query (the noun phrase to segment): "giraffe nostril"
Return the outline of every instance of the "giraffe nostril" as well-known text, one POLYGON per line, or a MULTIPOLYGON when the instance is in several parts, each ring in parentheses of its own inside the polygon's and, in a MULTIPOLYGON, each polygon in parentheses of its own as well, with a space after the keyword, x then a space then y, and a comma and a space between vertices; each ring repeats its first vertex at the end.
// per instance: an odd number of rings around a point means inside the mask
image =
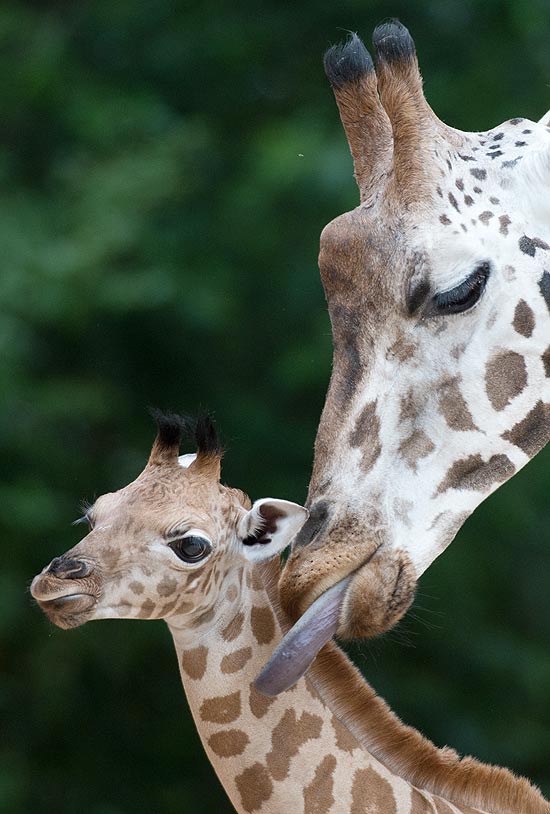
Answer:
POLYGON ((47 569, 50 574, 62 579, 79 579, 87 576, 92 569, 91 565, 83 561, 62 556, 54 558, 47 569))

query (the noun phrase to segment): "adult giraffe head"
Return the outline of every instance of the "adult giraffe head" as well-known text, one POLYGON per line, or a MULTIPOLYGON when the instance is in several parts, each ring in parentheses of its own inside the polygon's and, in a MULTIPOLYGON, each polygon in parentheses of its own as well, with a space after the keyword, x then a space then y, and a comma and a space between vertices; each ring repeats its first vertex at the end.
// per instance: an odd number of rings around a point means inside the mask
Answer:
MULTIPOLYGON (((357 35, 328 51, 324 61, 352 153, 361 202, 357 208, 335 219, 322 233, 319 264, 331 318, 334 341, 333 372, 315 444, 315 458, 308 500, 311 515, 298 536, 281 580, 281 599, 294 619, 307 610, 313 621, 323 607, 325 591, 339 583, 345 596, 338 619, 327 621, 327 632, 353 638, 375 636, 394 625, 411 604, 417 579, 450 542, 475 507, 530 460, 550 438, 550 111, 538 124, 518 117, 484 133, 465 133, 442 124, 425 100, 413 42, 406 28, 394 20, 374 30, 375 64, 357 35)), ((308 646, 303 620, 300 647, 308 646)))

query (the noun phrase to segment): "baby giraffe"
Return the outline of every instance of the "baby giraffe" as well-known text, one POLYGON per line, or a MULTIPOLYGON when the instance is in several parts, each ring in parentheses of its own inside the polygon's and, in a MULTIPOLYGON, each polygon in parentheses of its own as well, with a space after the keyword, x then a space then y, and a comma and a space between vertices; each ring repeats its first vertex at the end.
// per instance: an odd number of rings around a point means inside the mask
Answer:
POLYGON ((291 502, 266 498, 252 503, 243 492, 220 484, 221 452, 211 420, 201 418, 193 428, 197 453, 179 456, 181 432, 190 430, 190 422, 173 415, 156 414, 158 432, 147 466, 135 481, 119 491, 99 497, 83 518, 91 528, 86 537, 63 556, 55 558, 32 582, 31 593, 47 616, 61 628, 75 627, 95 618, 165 619, 175 642, 182 681, 204 748, 237 811, 276 814, 462 814, 482 811, 503 814, 548 814, 549 805, 529 782, 499 768, 484 765, 470 758, 461 759, 450 749, 439 750, 412 728, 404 726, 360 676, 344 654, 333 643, 325 646, 305 676, 275 699, 258 692, 254 680, 288 627, 277 602, 278 556, 305 522, 307 510, 291 502))

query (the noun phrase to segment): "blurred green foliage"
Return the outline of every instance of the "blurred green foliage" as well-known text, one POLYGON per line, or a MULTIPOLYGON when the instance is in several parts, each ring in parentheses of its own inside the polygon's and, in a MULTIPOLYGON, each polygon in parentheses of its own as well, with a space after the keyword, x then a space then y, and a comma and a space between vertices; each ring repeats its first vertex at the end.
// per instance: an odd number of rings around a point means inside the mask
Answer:
MULTIPOLYGON (((485 129, 518 114, 538 119, 549 106, 548 0, 415 0, 278 3, 127 0, 4 2, 0 7, 1 138, 0 243, 2 247, 0 345, 2 480, 0 484, 2 539, 0 639, 0 813, 123 814, 145 810, 165 813, 231 811, 200 746, 184 700, 168 633, 162 623, 100 622, 69 633, 54 629, 32 604, 25 586, 46 562, 75 543, 80 532, 70 526, 81 499, 125 484, 141 470, 153 436, 145 405, 193 411, 200 405, 214 409, 228 447, 223 477, 256 497, 270 494, 299 501, 305 499, 315 433, 330 369, 330 329, 316 266, 318 235, 327 221, 357 204, 350 157, 320 62, 324 49, 351 28, 365 35, 387 14, 400 15, 416 39, 429 99, 444 121, 464 129, 485 129)), ((424 575, 414 610, 394 635, 352 651, 368 677, 404 718, 434 739, 529 775, 550 795, 550 617, 547 501, 550 459, 547 451, 477 511, 446 554, 424 575)))

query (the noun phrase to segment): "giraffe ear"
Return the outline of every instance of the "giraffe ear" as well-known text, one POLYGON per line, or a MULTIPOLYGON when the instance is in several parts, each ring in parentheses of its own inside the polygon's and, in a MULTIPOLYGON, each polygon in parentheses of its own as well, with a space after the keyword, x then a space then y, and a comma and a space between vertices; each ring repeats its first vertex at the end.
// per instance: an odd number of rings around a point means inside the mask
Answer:
POLYGON ((243 552, 247 559, 254 562, 270 559, 287 547, 306 521, 309 513, 304 507, 289 501, 269 498, 265 498, 256 501, 240 522, 238 532, 243 548, 243 552))
POLYGON ((540 120, 538 123, 544 125, 548 127, 550 127, 550 109, 540 120))

